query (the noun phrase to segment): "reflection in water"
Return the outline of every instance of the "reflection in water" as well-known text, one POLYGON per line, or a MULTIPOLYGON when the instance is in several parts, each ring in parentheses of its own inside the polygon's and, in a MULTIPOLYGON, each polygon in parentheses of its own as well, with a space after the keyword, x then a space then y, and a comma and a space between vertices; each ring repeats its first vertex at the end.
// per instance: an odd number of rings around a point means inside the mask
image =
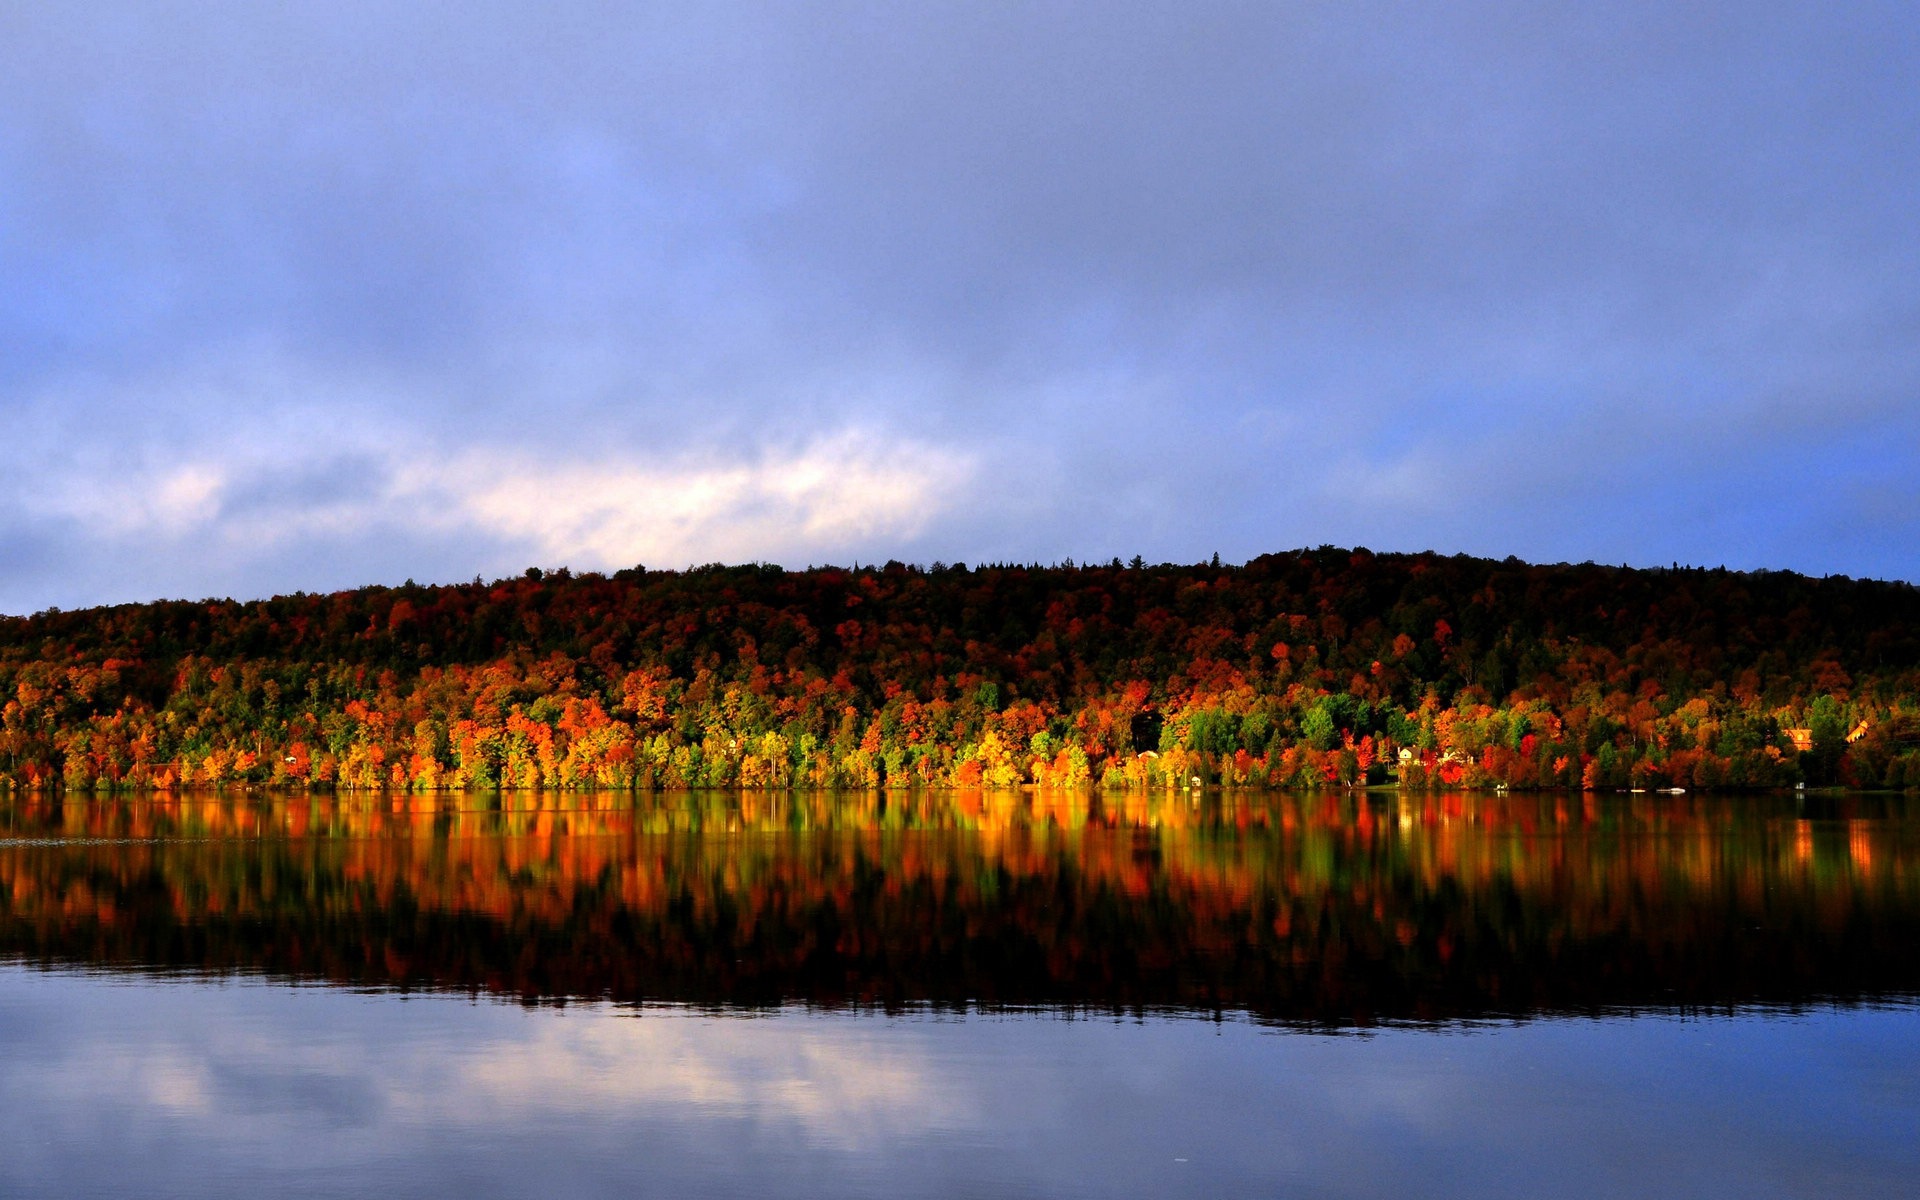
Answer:
POLYGON ((1920 1013, 1920 805, 1897 798, 1298 797, 776 796, 317 798, 243 795, 124 799, 0 797, 0 1196, 1227 1196, 1904 1196, 1920 1177, 1920 1075, 1912 1071, 1920 1013))
POLYGON ((1357 1036, 1275 1033, 1243 1021, 1064 1019, 1052 1014, 904 1016, 784 1010, 750 1019, 600 1004, 537 1007, 244 981, 187 981, 0 968, 0 1194, 14 1200, 102 1196, 803 1197, 1426 1196, 1909 1197, 1920 1174, 1920 1078, 1910 1068, 1918 1011, 1861 1009, 1769 1016, 1552 1020, 1444 1031, 1392 1027, 1357 1036))
POLYGON ((751 1020, 597 1004, 537 1007, 244 981, 186 981, 0 968, 0 1194, 11 1199, 127 1196, 767 1197, 1461 1196, 1613 1195, 1642 1197, 1909 1196, 1920 1173, 1920 1081, 1910 1069, 1916 1010, 1815 1011, 1796 1016, 1541 1021, 1444 1033, 1402 1028, 1355 1036, 1278 1035, 1241 1021, 1062 1019, 1049 1014, 879 1017, 786 1010, 751 1020))
POLYGON ((42 964, 269 975, 382 988, 475 990, 535 1000, 593 998, 737 1006, 1185 1009, 1312 1025, 1913 996, 1920 985, 1920 806, 1895 796, 1796 801, 1717 797, 1083 796, 873 793, 841 796, 702 794, 475 798, 208 796, 100 800, 23 795, 0 804, 0 956, 42 964))

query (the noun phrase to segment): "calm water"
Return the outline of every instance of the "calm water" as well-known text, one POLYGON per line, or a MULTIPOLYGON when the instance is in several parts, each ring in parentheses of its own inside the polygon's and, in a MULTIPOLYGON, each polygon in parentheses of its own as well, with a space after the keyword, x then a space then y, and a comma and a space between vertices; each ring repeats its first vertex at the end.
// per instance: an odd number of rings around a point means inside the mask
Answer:
POLYGON ((872 796, 833 797, 182 798, 0 801, 0 1195, 492 1195, 1913 1196, 1920 1182, 1920 802, 1896 797, 1233 797, 872 796))

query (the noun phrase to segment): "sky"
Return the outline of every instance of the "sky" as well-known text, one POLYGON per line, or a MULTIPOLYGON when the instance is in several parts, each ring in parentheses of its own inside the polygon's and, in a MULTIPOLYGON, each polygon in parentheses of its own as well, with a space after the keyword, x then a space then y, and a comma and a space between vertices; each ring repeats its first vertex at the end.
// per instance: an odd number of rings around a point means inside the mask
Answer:
POLYGON ((529 565, 595 570, 702 562, 1229 560, 1322 543, 1559 561, 1717 565, 1920 580, 1920 24, 1905 4, 952 3, 797 4, 229 3, 0 3, 0 611, 515 575, 529 565))

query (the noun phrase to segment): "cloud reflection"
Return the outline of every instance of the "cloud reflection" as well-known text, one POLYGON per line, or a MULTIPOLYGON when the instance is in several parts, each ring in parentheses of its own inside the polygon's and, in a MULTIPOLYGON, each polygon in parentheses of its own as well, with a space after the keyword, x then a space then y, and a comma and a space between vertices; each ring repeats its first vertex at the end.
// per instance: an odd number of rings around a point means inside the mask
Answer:
POLYGON ((368 996, 332 989, 0 970, 1 1187, 12 1197, 145 1194, 338 1194, 399 1186, 411 1195, 648 1194, 1173 1196, 1289 1192, 1353 1195, 1520 1196, 1599 1190, 1649 1196, 1896 1195, 1920 1169, 1908 1131, 1920 1108, 1915 1080, 1886 1068, 1912 1040, 1920 1010, 1908 1007, 1776 1017, 1562 1020, 1438 1033, 1399 1029, 1361 1038, 1271 1033, 1241 1022, 1068 1020, 1039 1016, 929 1020, 801 1014, 725 1019, 675 1009, 533 1008, 447 997, 368 996))

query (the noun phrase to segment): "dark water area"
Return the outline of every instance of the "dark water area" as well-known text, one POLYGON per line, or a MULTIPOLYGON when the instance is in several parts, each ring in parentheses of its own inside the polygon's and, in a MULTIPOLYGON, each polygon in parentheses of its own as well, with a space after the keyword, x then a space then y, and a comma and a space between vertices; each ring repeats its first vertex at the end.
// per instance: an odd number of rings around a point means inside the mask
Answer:
POLYGON ((0 1130, 0 1195, 895 1195, 1910 1195, 1920 1184, 1920 800, 1894 795, 1754 796, 1042 794, 300 796, 248 794, 122 797, 0 796, 0 1095, 15 1118, 0 1130))
POLYGON ((1661 1008, 1781 1005, 1902 997, 1920 993, 1920 804, 1895 795, 1818 798, 1243 796, 896 795, 583 797, 510 795, 490 799, 242 797, 15 800, 0 818, 0 957, 26 963, 172 973, 253 974, 358 987, 742 1008, 794 1005, 864 1010, 1046 1008, 1246 1014, 1260 1021, 1328 1027, 1661 1008))

